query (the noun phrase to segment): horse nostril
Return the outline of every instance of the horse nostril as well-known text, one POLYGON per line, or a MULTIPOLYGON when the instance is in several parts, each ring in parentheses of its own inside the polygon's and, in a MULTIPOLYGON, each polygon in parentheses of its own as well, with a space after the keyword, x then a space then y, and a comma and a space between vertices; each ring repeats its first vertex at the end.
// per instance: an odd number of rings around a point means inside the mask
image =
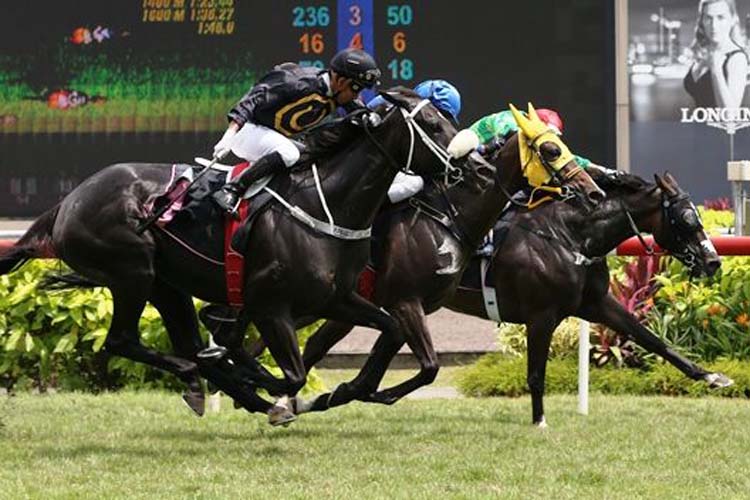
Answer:
POLYGON ((710 276, 714 275, 718 270, 719 269, 721 264, 720 259, 716 258, 717 259, 712 259, 708 261, 706 266, 707 274, 710 276))

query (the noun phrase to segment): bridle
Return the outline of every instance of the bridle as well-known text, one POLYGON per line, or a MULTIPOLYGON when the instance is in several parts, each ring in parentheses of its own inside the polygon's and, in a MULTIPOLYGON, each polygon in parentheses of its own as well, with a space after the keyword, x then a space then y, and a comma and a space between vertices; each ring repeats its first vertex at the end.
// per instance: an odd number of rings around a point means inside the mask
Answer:
MULTIPOLYGON (((660 207, 663 218, 673 230, 672 237, 680 250, 670 250, 669 253, 680 261, 692 271, 696 267, 700 257, 683 236, 683 232, 701 230, 703 226, 700 216, 688 193, 680 193, 670 196, 662 190, 660 207), (696 218, 695 225, 684 221, 677 209, 680 204, 687 201, 696 218)), ((631 214, 627 209, 623 208, 630 225, 642 246, 646 255, 651 256, 655 254, 654 247, 646 242, 643 236, 631 214)))
MULTIPOLYGON (((578 196, 574 189, 566 184, 569 180, 574 178, 582 172, 583 168, 577 165, 568 172, 564 173, 553 168, 541 152, 540 148, 543 143, 541 139, 549 134, 556 135, 552 130, 547 130, 528 140, 527 144, 553 179, 557 182, 558 186, 542 185, 533 188, 527 202, 523 203, 516 200, 501 185, 501 188, 511 204, 526 209, 531 210, 548 201, 555 199, 565 202, 573 199, 578 196), (534 202, 534 197, 537 192, 547 193, 549 194, 534 202)), ((521 168, 523 175, 527 178, 526 172, 533 158, 530 158, 521 168)), ((518 140, 522 140, 519 131, 519 136, 518 140)))
MULTIPOLYGON (((410 144, 406 160, 403 164, 396 160, 375 137, 368 122, 364 120, 363 127, 369 139, 376 147, 397 170, 410 175, 419 175, 411 169, 416 143, 417 135, 423 143, 445 168, 443 173, 446 186, 449 187, 463 181, 463 170, 451 163, 451 156, 445 148, 432 139, 416 121, 416 117, 430 101, 424 98, 410 111, 406 110, 401 103, 388 100, 401 112, 409 130, 410 144)), ((446 119, 441 114, 440 119, 446 119)))

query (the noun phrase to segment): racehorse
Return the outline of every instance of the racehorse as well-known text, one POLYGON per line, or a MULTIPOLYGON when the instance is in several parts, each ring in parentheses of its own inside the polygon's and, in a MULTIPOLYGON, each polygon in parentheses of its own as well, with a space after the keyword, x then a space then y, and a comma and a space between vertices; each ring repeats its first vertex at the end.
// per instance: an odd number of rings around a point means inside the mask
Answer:
MULTIPOLYGON (((398 326, 394 319, 354 292, 356 281, 369 253, 368 230, 391 182, 402 163, 425 176, 451 167, 445 158, 435 153, 456 131, 434 108, 403 88, 384 94, 394 105, 378 128, 366 129, 344 149, 317 161, 319 176, 306 170, 277 178, 270 184, 284 202, 271 202, 255 219, 245 253, 247 263, 242 311, 236 332, 222 339, 238 367, 247 359, 241 343, 247 321, 253 321, 285 376, 272 387, 277 393, 295 395, 305 382, 306 371, 299 352, 294 327, 295 319, 309 316, 330 318, 378 328, 395 337, 398 326), (330 223, 316 224, 322 219, 320 190, 325 194, 332 217, 330 223)), ((198 376, 203 375, 249 411, 266 412, 272 424, 283 424, 295 418, 291 412, 256 395, 225 359, 218 363, 203 362, 196 354, 203 348, 191 296, 215 303, 227 303, 222 263, 209 262, 174 241, 155 225, 141 234, 137 229, 148 216, 147 203, 166 189, 171 177, 171 165, 124 163, 104 168, 80 184, 56 206, 42 215, 12 249, 0 259, 0 274, 6 274, 31 258, 54 256, 61 259, 78 274, 64 279, 64 285, 105 286, 111 290, 115 309, 104 347, 110 352, 169 371, 188 384, 186 400, 196 411, 204 404, 198 376), (151 302, 161 315, 177 356, 165 355, 144 347, 139 340, 138 321, 147 302, 151 302)), ((223 217, 199 221, 206 238, 222 238, 223 217)), ((589 194, 599 190, 587 174, 567 180, 569 186, 589 194)))
MULTIPOLYGON (((656 175, 653 185, 634 175, 618 172, 597 173, 592 170, 591 174, 607 192, 607 199, 591 214, 582 214, 558 203, 529 212, 517 211, 502 219, 495 230, 502 231, 504 226, 509 231, 492 256, 491 266, 499 318, 505 322, 525 324, 527 329, 527 380, 532 400, 532 423, 546 427, 543 405, 545 372, 551 336, 561 321, 570 315, 603 325, 629 338, 648 351, 659 355, 693 380, 704 380, 712 387, 724 387, 734 383, 722 373, 711 373, 677 353, 643 325, 609 291, 609 269, 605 256, 628 237, 645 232, 653 234, 655 242, 690 269, 691 276, 713 276, 720 266, 720 259, 705 232, 699 215, 689 196, 670 174, 656 175)), ((488 319, 483 292, 473 287, 459 287, 447 308, 488 319)))
MULTIPOLYGON (((724 386, 732 383, 724 375, 708 372, 673 351, 629 314, 609 292, 609 271, 604 256, 636 229, 653 233, 657 243, 687 265, 694 274, 714 275, 720 264, 719 258, 706 236, 695 207, 670 174, 656 177, 656 185, 649 184, 637 177, 622 173, 602 175, 592 168, 592 176, 607 192, 607 199, 591 214, 566 204, 551 203, 531 211, 512 210, 505 214, 496 228, 497 233, 507 231, 492 257, 496 303, 503 321, 526 324, 528 333, 529 386, 532 394, 533 423, 545 427, 542 401, 546 363, 551 335, 562 319, 573 315, 604 324, 616 331, 627 335, 649 351, 659 354, 694 380, 704 379, 713 386, 724 386)), ((417 282, 424 286, 423 298, 440 285, 440 277, 434 276, 431 282, 419 281, 428 265, 418 258, 404 259, 403 255, 393 252, 385 257, 400 259, 399 263, 384 263, 387 267, 399 269, 401 274, 396 277, 383 273, 377 286, 377 303, 409 303, 414 293, 410 287, 404 294, 403 283, 417 282)), ((431 383, 439 367, 424 322, 412 321, 402 330, 406 335, 406 341, 428 374, 417 381, 431 383)), ((308 343, 304 361, 312 365, 352 328, 348 325, 326 323, 308 343)), ((441 303, 451 309, 483 318, 488 318, 481 289, 458 286, 455 296, 441 303)), ((377 387, 392 356, 403 344, 389 346, 391 357, 379 356, 377 343, 362 372, 370 387, 377 387)), ((419 385, 407 381, 363 400, 391 404, 419 385)), ((310 403, 298 402, 297 406, 303 411, 327 410, 332 395, 324 394, 310 403)), ((402 232, 390 232, 393 247, 404 245, 402 232)), ((445 233, 445 229, 430 223, 429 229, 445 233)), ((468 268, 479 273, 479 262, 468 268)), ((421 232, 412 228, 410 233, 421 232)))
MULTIPOLYGON (((425 322, 425 316, 441 307, 453 294, 464 270, 479 243, 495 222, 511 193, 522 187, 522 179, 517 173, 521 168, 519 149, 521 142, 531 135, 524 117, 518 116, 521 132, 512 136, 495 157, 493 171, 480 164, 477 169, 467 169, 462 182, 448 188, 436 183, 390 217, 382 238, 382 248, 375 252, 377 270, 374 301, 383 307, 400 322, 401 330, 420 361, 420 371, 415 376, 394 388, 376 392, 384 370, 405 340, 381 335, 376 342, 370 357, 359 375, 352 382, 341 384, 332 392, 307 403, 298 398, 295 402, 297 412, 321 411, 356 399, 389 403, 423 385, 431 383, 437 374, 438 362, 425 322)), ((303 359, 309 369, 339 340, 354 327, 351 323, 328 321, 308 340, 303 359)), ((542 149, 554 146, 543 136, 537 142, 542 149)), ((548 139, 558 139, 551 132, 548 139)))

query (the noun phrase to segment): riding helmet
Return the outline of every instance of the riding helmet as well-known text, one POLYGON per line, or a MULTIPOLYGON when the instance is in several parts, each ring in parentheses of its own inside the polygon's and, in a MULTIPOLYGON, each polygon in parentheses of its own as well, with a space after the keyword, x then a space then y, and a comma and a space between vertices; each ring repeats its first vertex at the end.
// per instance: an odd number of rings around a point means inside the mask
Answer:
POLYGON ((380 83, 379 80, 381 73, 373 57, 363 50, 351 48, 347 48, 337 53, 332 59, 330 63, 330 68, 341 76, 352 79, 352 86, 355 91, 359 91, 363 88, 372 88, 380 83))

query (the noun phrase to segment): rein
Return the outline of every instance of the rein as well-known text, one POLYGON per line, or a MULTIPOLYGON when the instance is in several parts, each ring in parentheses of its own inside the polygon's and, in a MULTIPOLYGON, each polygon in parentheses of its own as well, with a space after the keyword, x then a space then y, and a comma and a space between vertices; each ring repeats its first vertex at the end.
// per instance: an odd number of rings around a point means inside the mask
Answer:
POLYGON ((649 245, 645 240, 642 234, 629 211, 623 207, 623 210, 630 225, 633 232, 638 239, 644 249, 646 255, 651 256, 655 254, 655 251, 652 245, 649 245))
MULTIPOLYGON (((452 174, 458 169, 459 174, 457 182, 463 180, 463 172, 450 163, 450 156, 445 149, 428 136, 416 121, 415 117, 430 101, 426 99, 421 101, 411 112, 407 112, 404 108, 398 107, 403 116, 410 134, 410 146, 405 168, 401 168, 394 158, 375 137, 367 120, 362 121, 363 128, 369 140, 375 145, 378 150, 395 169, 413 175, 411 168, 416 142, 415 129, 425 146, 446 166, 445 175, 447 185, 452 174)), ((263 189, 272 196, 287 209, 291 216, 300 221, 315 231, 343 240, 359 240, 371 238, 372 227, 360 230, 348 228, 336 225, 332 214, 328 206, 315 163, 311 167, 318 196, 328 221, 323 221, 314 217, 299 207, 291 204, 275 191, 267 186, 263 189)), ((354 117, 365 114, 367 110, 358 110, 347 118, 354 117)), ((449 207, 456 213, 451 218, 458 214, 455 208, 446 196, 449 207)), ((458 224, 454 221, 459 232, 463 232, 458 224)), ((438 183, 439 188, 444 189, 442 185, 438 183)))

